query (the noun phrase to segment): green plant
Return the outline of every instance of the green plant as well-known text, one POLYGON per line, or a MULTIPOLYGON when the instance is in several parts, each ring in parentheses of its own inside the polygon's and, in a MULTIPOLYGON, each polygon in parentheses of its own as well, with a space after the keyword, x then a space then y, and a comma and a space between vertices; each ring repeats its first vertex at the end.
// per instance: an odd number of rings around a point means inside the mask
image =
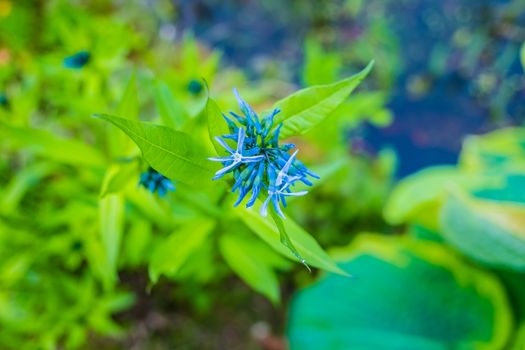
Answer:
POLYGON ((292 348, 306 348, 307 344, 332 344, 334 349, 358 346, 377 348, 430 349, 461 347, 485 349, 520 348, 523 319, 523 297, 521 292, 524 268, 523 257, 523 228, 521 224, 525 218, 523 188, 525 184, 524 168, 525 154, 525 131, 521 128, 507 128, 480 136, 470 136, 465 140, 458 165, 433 167, 423 170, 400 181, 393 190, 384 210, 385 219, 392 225, 404 227, 408 234, 402 238, 392 238, 379 245, 384 238, 362 235, 350 247, 338 250, 343 267, 355 277, 354 281, 342 279, 330 274, 297 296, 293 305, 289 326, 292 348), (350 291, 327 301, 320 301, 318 293, 325 293, 326 289, 350 291), (445 267, 456 280, 455 288, 435 270, 445 267), (347 305, 349 311, 319 312, 335 305, 347 305), (469 303, 454 301, 466 292, 478 295, 468 297, 469 303), (430 286, 432 290, 415 297, 416 291, 430 286), (427 313, 433 316, 419 323, 418 317, 427 313), (391 329, 384 321, 388 319, 397 326, 391 329), (305 331, 315 338, 309 343, 305 331), (388 337, 371 336, 388 332, 388 337), (387 287, 390 292, 385 296, 380 295, 387 287), (403 313, 412 311, 414 315, 404 317, 403 313), (475 307, 470 303, 478 299, 479 305, 475 307), (412 272, 419 275, 410 282, 412 272), (351 308, 358 299, 359 307, 351 308), (418 266, 422 263, 428 265, 424 269, 418 266), (454 336, 444 330, 454 330, 454 336))

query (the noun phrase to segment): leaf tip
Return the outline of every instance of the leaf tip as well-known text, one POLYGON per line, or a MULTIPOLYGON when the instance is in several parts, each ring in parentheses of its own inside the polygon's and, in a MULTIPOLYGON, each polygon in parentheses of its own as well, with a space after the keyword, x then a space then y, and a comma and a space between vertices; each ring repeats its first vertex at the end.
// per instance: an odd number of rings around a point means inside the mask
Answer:
POLYGON ((372 69, 375 65, 375 59, 372 59, 362 71, 363 77, 367 76, 372 69))

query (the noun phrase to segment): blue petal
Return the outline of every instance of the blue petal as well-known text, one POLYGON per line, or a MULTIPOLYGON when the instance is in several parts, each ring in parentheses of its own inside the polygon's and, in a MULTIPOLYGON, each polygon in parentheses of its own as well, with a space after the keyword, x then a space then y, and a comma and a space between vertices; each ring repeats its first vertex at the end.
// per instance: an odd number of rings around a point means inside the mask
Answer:
POLYGON ((272 203, 275 210, 278 215, 285 219, 284 213, 282 211, 279 204, 279 196, 275 195, 273 196, 272 197, 272 203))
POLYGON ((215 136, 215 140, 225 148, 228 152, 233 154, 234 152, 232 148, 223 140, 220 137, 216 136, 215 136))

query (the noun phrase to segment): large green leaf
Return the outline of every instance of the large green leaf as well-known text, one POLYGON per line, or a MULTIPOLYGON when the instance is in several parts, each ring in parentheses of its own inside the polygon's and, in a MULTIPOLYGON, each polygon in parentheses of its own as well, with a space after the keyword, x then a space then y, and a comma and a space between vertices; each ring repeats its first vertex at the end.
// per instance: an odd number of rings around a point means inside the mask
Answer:
MULTIPOLYGON (((306 264, 325 270, 334 272, 346 275, 346 273, 340 269, 330 257, 319 245, 316 240, 290 218, 283 221, 284 230, 285 229, 291 242, 296 249, 300 257, 304 257, 306 264)), ((261 216, 259 212, 260 207, 260 203, 256 203, 253 208, 242 208, 234 209, 234 213, 256 234, 278 252, 291 259, 302 261, 289 248, 282 244, 281 232, 271 218, 261 216)))
POLYGON ((185 133, 161 126, 148 123, 131 121, 126 119, 107 115, 96 115, 97 117, 110 122, 126 133, 138 146, 141 150, 144 158, 152 167, 164 175, 177 181, 191 185, 197 185, 202 186, 210 183, 213 173, 210 162, 206 159, 207 155, 202 146, 185 133))
POLYGON ((284 138, 291 136, 304 134, 327 117, 340 105, 346 100, 351 93, 368 74, 373 66, 374 62, 372 60, 367 67, 360 72, 348 78, 332 84, 315 86, 303 89, 277 102, 273 107, 282 111, 275 117, 275 124, 284 123, 279 137, 284 138))
POLYGON ((149 273, 151 280, 156 283, 160 275, 164 274, 170 276, 176 274, 186 260, 191 257, 195 250, 198 250, 205 240, 215 227, 215 222, 212 220, 203 219, 190 222, 182 226, 163 241, 153 251, 149 268, 149 273))
POLYGON ((238 235, 224 234, 220 240, 219 245, 221 253, 227 263, 235 273, 241 277, 245 282, 257 291, 268 297, 272 302, 277 303, 279 300, 279 284, 277 278, 272 270, 271 266, 260 260, 260 256, 258 256, 257 251, 252 249, 253 243, 238 235))
POLYGON ((368 235, 362 235, 351 246, 338 253, 345 262, 340 265, 355 278, 346 278, 333 274, 324 275, 318 282, 296 294, 292 302, 288 322, 288 337, 291 350, 328 349, 333 350, 344 349, 395 350, 502 349, 508 339, 512 326, 512 318, 503 288, 492 275, 466 264, 440 244, 368 235))
POLYGON ((525 272, 525 206, 510 202, 480 200, 461 193, 454 193, 448 198, 441 212, 441 218, 442 232, 446 240, 465 254, 478 261, 491 266, 511 269, 525 272))

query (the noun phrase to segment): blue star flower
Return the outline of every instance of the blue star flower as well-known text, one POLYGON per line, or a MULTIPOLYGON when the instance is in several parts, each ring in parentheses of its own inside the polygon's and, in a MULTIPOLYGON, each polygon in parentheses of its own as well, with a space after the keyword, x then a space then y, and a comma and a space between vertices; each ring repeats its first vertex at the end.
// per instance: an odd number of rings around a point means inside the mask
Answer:
POLYGON ((141 174, 139 184, 147 189, 153 193, 157 192, 160 197, 162 197, 169 191, 174 191, 175 187, 172 182, 172 181, 152 168, 150 167, 147 171, 141 174))
POLYGON ((229 173, 233 174, 234 181, 232 192, 239 192, 239 196, 234 206, 238 205, 251 193, 246 206, 251 207, 260 196, 266 197, 261 208, 261 215, 266 216, 269 204, 271 201, 277 214, 284 218, 280 205, 286 206, 285 197, 305 195, 308 191, 292 192, 291 187, 299 181, 309 186, 313 185, 307 177, 319 178, 296 159, 297 151, 291 155, 287 153, 296 146, 292 144, 279 144, 279 137, 282 124, 274 126, 274 118, 280 111, 276 109, 261 119, 250 105, 241 98, 238 91, 234 89, 234 93, 237 99, 242 115, 230 112, 230 117, 223 114, 229 130, 230 134, 215 137, 216 141, 225 148, 230 155, 223 157, 217 157, 209 158, 210 160, 222 163, 224 167, 215 173, 213 180, 218 179, 229 173), (227 142, 236 142, 235 151, 227 142))
POLYGON ((245 130, 239 127, 237 137, 237 147, 235 151, 225 142, 220 138, 218 137, 214 138, 232 155, 224 157, 215 157, 209 158, 209 160, 222 162, 223 164, 227 164, 225 167, 215 173, 214 180, 220 178, 225 174, 233 170, 242 164, 258 162, 264 159, 263 155, 252 156, 257 150, 244 151, 245 130))

